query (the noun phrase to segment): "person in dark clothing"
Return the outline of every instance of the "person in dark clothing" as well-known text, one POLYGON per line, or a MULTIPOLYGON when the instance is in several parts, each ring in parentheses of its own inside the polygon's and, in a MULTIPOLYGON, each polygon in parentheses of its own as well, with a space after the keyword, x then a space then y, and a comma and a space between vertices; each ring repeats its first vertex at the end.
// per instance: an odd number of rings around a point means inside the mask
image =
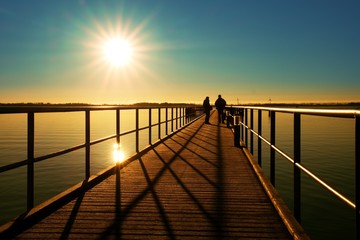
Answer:
POLYGON ((226 105, 226 101, 222 98, 220 94, 219 93, 218 98, 215 103, 216 108, 218 112, 218 123, 224 123, 225 116, 224 115, 224 110, 226 105))
POLYGON ((205 124, 209 124, 210 112, 212 108, 210 104, 209 97, 207 96, 203 102, 203 106, 205 114, 206 114, 205 119, 205 124))

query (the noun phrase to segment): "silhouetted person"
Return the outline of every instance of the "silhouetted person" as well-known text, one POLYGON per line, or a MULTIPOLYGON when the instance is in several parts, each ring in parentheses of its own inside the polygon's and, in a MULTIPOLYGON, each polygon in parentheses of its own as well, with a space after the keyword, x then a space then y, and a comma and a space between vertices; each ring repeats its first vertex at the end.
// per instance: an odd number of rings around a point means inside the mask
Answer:
POLYGON ((224 114, 224 110, 226 105, 226 101, 222 98, 220 94, 219 93, 218 98, 215 102, 215 105, 217 109, 218 113, 218 123, 224 123, 224 118, 225 118, 224 114))
POLYGON ((210 112, 212 108, 210 104, 209 97, 207 96, 203 102, 203 106, 205 114, 206 114, 205 119, 205 124, 209 124, 210 112))

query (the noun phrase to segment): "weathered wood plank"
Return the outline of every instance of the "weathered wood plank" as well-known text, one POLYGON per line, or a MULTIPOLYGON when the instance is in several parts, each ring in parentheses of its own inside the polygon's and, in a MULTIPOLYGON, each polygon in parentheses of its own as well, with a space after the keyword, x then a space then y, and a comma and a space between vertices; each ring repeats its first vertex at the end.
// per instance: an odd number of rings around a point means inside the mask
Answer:
MULTIPOLYGON (((16 239, 197 239, 293 239, 280 218, 243 152, 240 148, 233 147, 233 139, 232 132, 223 125, 212 124, 204 125, 200 120, 191 125, 174 135, 122 169, 119 174, 115 174, 17 236, 16 239)), ((212 116, 211 123, 217 122, 216 116, 212 116)))

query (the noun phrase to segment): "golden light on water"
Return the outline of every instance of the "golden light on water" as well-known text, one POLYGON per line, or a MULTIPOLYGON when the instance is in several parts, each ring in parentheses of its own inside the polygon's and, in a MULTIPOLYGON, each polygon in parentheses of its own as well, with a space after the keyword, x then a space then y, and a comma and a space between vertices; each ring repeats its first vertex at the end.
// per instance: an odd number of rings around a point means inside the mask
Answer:
POLYGON ((117 163, 122 163, 120 162, 124 161, 125 157, 124 153, 121 149, 121 145, 119 144, 114 144, 113 147, 114 148, 113 153, 113 158, 116 164, 117 163))

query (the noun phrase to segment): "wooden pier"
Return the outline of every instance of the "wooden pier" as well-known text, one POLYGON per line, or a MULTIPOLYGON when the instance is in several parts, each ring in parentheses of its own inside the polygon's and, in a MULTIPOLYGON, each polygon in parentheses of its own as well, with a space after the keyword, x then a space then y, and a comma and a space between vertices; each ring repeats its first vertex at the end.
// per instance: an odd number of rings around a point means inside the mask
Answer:
POLYGON ((250 159, 247 151, 234 146, 232 130, 223 124, 217 124, 217 117, 215 112, 210 119, 211 124, 204 124, 203 118, 185 127, 152 147, 145 153, 115 169, 114 173, 87 191, 78 195, 67 204, 41 219, 12 237, 18 239, 209 239, 307 239, 308 237, 286 208, 254 162, 250 159))

